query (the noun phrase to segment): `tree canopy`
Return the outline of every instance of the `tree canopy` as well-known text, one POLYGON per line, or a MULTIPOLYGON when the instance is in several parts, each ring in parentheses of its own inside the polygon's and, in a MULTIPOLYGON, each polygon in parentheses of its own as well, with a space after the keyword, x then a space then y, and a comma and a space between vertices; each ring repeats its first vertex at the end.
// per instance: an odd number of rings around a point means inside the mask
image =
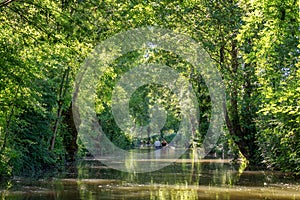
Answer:
MULTIPOLYGON (((226 90, 226 99, 223 110, 225 117, 225 133, 220 141, 232 145, 249 161, 250 166, 258 165, 273 169, 300 174, 300 85, 299 16, 298 12, 299 2, 295 0, 267 0, 263 1, 253 0, 229 0, 143 1, 118 1, 112 0, 100 1, 94 0, 82 1, 63 0, 59 1, 47 0, 30 1, 2 0, 0 4, 0 137, 0 175, 4 176, 31 172, 35 173, 48 167, 57 166, 85 155, 87 150, 77 136, 77 131, 73 120, 72 99, 75 78, 78 71, 87 56, 99 43, 116 34, 129 29, 150 26, 165 28, 187 35, 199 43, 207 52, 221 74, 226 90)), ((139 140, 154 139, 149 137, 136 138, 120 129, 114 120, 111 108, 112 91, 122 75, 139 64, 160 63, 169 66, 188 79, 195 91, 199 107, 199 117, 200 121, 191 141, 191 146, 198 147, 202 142, 210 123, 211 109, 211 101, 209 91, 201 74, 195 70, 189 62, 170 52, 153 48, 145 48, 121 56, 108 66, 104 74, 98 82, 95 108, 99 121, 108 137, 119 147, 126 149, 134 147, 139 140)), ((149 121, 151 107, 158 102, 167 111, 167 121, 158 136, 171 140, 181 119, 177 100, 173 92, 158 84, 148 84, 136 90, 129 102, 130 114, 137 125, 146 125, 149 121)))

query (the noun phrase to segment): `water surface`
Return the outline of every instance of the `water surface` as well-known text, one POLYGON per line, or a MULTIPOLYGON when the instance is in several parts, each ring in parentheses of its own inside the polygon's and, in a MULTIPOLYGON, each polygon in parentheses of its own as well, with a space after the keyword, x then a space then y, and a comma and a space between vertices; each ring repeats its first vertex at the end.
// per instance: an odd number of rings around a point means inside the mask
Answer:
MULTIPOLYGON (((59 173, 54 176, 32 179, 17 177, 9 182, 3 183, 0 189, 0 198, 5 199, 25 200, 45 199, 49 200, 54 199, 72 200, 81 199, 89 199, 87 200, 102 199, 131 200, 138 199, 163 200, 167 199, 174 200, 222 199, 231 200, 260 200, 264 199, 273 200, 291 200, 300 199, 300 189, 299 180, 285 178, 284 175, 278 172, 262 171, 242 171, 241 166, 232 164, 230 160, 212 159, 193 159, 192 152, 187 152, 182 158, 157 171, 146 173, 133 173, 123 172, 107 167, 97 160, 91 159, 86 159, 79 161, 76 165, 68 167, 66 171, 59 173)), ((168 159, 160 158, 156 162, 169 162, 168 159)), ((147 160, 139 161, 147 165, 147 160)))

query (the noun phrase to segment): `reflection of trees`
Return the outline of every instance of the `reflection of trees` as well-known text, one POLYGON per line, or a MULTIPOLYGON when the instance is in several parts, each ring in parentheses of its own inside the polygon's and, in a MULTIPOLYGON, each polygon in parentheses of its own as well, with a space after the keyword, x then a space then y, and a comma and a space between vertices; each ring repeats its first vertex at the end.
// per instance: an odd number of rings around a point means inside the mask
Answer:
POLYGON ((175 188, 164 187, 162 188, 157 189, 159 190, 150 191, 150 200, 154 200, 158 199, 163 200, 167 199, 172 200, 179 200, 177 199, 186 200, 197 200, 198 198, 198 194, 197 189, 187 189, 187 188, 183 186, 179 186, 175 188))
MULTIPOLYGON (((190 150, 174 163, 170 162, 167 166, 159 170, 147 173, 130 173, 122 172, 112 169, 106 167, 98 161, 85 161, 78 165, 78 178, 93 178, 97 177, 103 179, 112 179, 123 180, 127 182, 139 184, 152 184, 175 185, 207 185, 216 186, 233 185, 239 181, 239 178, 243 172, 243 168, 239 171, 239 165, 233 166, 229 161, 219 160, 214 160, 198 159, 197 154, 195 150, 190 150)), ((144 160, 142 161, 129 156, 125 163, 128 167, 137 165, 142 166, 148 166, 150 162, 144 160)), ((164 159, 163 153, 160 158, 155 161, 164 163, 169 161, 164 159)), ((154 160, 157 158, 153 155, 148 158, 154 160)))
MULTIPOLYGON (((88 183, 85 181, 78 182, 78 190, 80 190, 81 197, 93 199, 95 194, 102 193, 109 196, 121 193, 128 194, 128 198, 124 194, 124 199, 130 199, 129 197, 133 192, 138 197, 144 197, 147 199, 181 199, 185 200, 206 198, 215 198, 216 193, 223 197, 230 195, 223 191, 219 191, 218 187, 232 186, 240 182, 242 171, 238 172, 230 163, 223 160, 211 160, 199 159, 196 150, 187 151, 176 163, 171 163, 167 166, 157 171, 146 173, 127 173, 108 168, 95 161, 88 163, 83 163, 78 166, 78 178, 87 180, 97 178, 103 180, 112 181, 111 184, 105 185, 95 188, 92 183, 88 183), (109 186, 109 193, 101 190, 101 187, 105 188, 109 186), (114 180, 119 180, 118 184, 113 183, 114 180)), ((127 165, 139 165, 138 161, 131 163, 132 159, 128 158, 128 162, 127 165)), ((158 162, 165 162, 165 160, 157 161, 158 162)))

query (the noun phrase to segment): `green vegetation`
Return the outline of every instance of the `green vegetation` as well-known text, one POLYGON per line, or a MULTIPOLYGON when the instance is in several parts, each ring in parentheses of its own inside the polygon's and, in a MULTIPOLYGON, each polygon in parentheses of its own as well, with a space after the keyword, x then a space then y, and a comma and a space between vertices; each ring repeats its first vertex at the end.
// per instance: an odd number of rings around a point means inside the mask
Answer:
MULTIPOLYGON (((74 80, 82 62, 98 43, 121 31, 144 26, 155 26, 170 29, 189 36, 204 47, 221 73, 226 89, 227 100, 224 104, 226 135, 222 136, 218 147, 243 155, 249 162, 249 166, 264 166, 268 168, 300 174, 300 85, 299 16, 298 12, 299 2, 295 0, 267 0, 263 1, 253 0, 229 0, 143 1, 116 1, 112 0, 102 1, 93 0, 69 1, 38 0, 32 1, 0 0, 0 144, 0 177, 23 174, 33 174, 52 167, 63 166, 66 162, 73 161, 86 151, 77 136, 72 110, 72 96, 74 80)), ((111 110, 111 98, 113 88, 122 75, 139 64, 156 63, 167 65, 178 71, 182 75, 188 78, 196 94, 199 104, 200 122, 193 137, 192 145, 197 146, 201 143, 209 125, 210 113, 210 97, 203 78, 189 63, 178 56, 158 49, 142 49, 121 56, 109 66, 97 85, 97 92, 95 110, 105 133, 115 144, 124 149, 132 148, 137 140, 146 138, 135 138, 124 132, 116 125, 111 110)), ((130 113, 137 125, 146 125, 149 121, 149 109, 156 101, 168 112, 166 123, 160 134, 168 140, 172 139, 172 133, 178 131, 178 124, 181 120, 178 100, 170 90, 160 85, 150 84, 137 89, 130 101, 130 113)))

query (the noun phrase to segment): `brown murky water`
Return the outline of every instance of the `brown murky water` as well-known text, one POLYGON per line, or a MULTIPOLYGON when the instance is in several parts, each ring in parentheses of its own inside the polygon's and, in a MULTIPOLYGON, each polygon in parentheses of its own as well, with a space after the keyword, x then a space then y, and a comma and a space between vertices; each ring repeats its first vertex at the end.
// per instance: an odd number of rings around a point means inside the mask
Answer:
MULTIPOLYGON (((191 159, 191 152, 187 152, 182 158, 160 170, 148 173, 129 173, 123 172, 106 167, 98 161, 90 159, 78 162, 77 165, 69 168, 64 172, 45 178, 35 180, 31 179, 19 178, 3 183, 0 189, 0 199, 30 200, 41 199, 56 199, 69 200, 86 199, 90 200, 99 199, 134 200, 138 199, 163 200, 196 200, 200 199, 253 200, 291 200, 300 199, 300 180, 291 180, 287 179, 280 173, 265 171, 242 171, 241 166, 231 164, 230 160, 197 160, 191 159)), ((168 162, 168 159, 161 159, 156 162, 168 162)), ((147 159, 142 161, 147 163, 147 159)))

